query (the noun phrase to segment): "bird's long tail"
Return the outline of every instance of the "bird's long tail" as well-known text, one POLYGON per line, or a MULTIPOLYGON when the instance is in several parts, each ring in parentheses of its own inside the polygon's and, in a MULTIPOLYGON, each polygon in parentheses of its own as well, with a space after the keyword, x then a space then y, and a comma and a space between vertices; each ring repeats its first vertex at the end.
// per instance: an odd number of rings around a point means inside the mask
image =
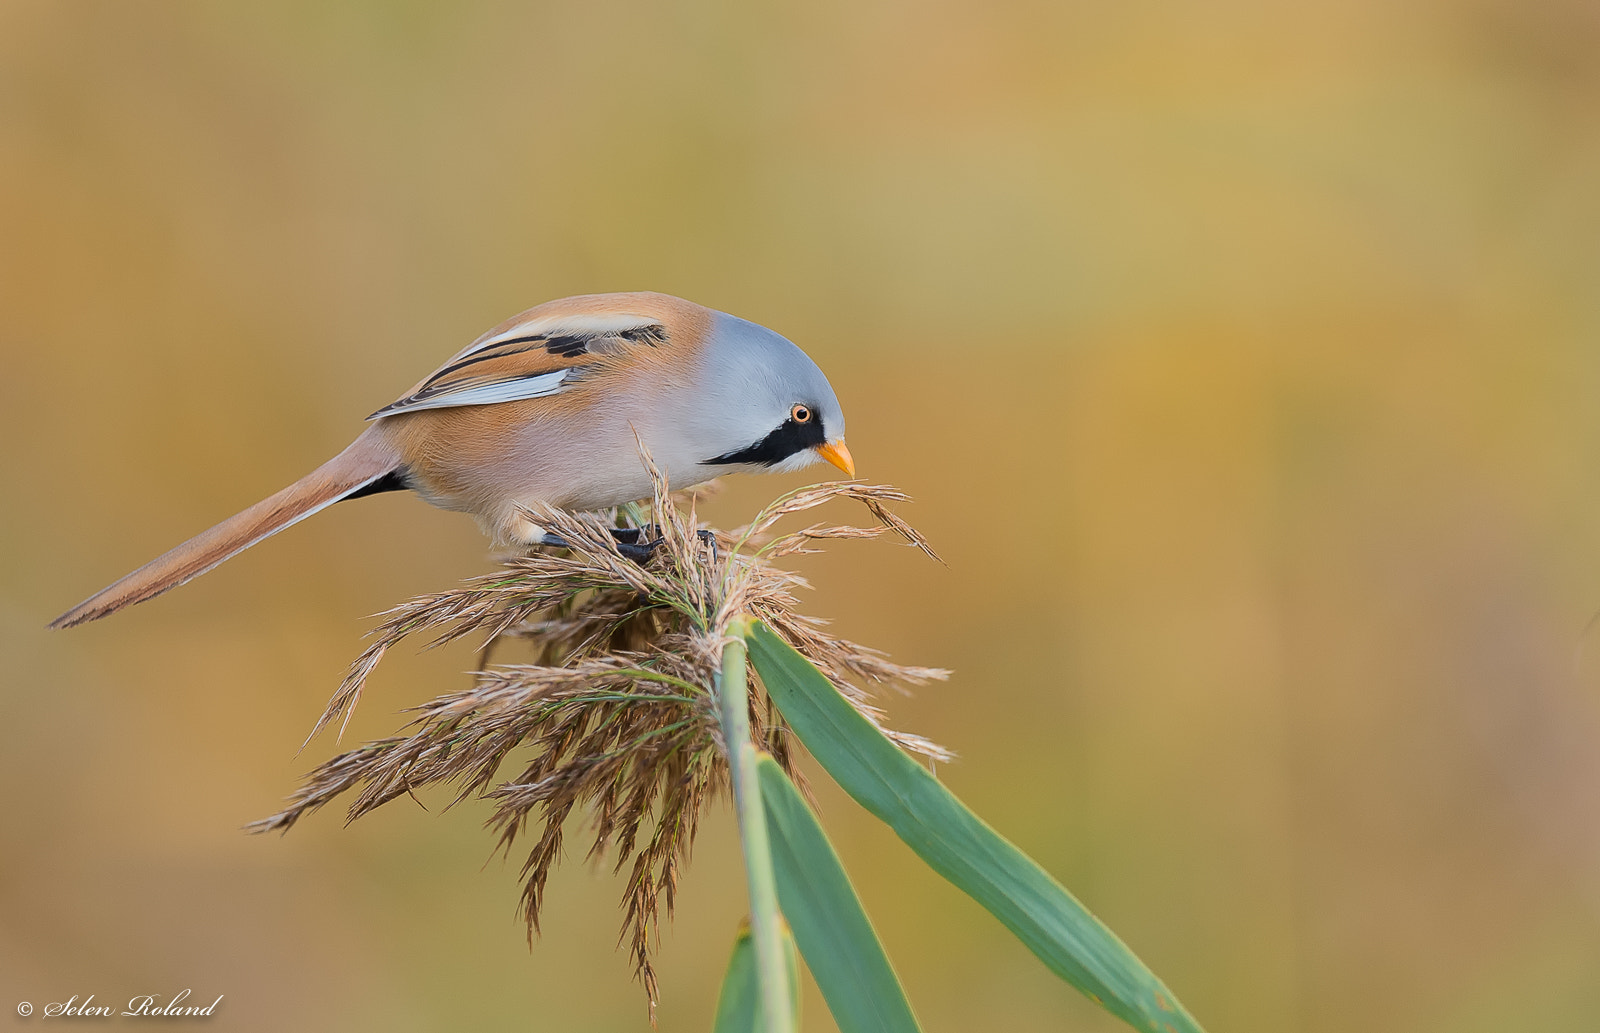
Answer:
POLYGON ((188 582, 259 541, 360 490, 373 485, 398 469, 401 459, 376 425, 369 428, 341 453, 300 480, 187 541, 108 586, 52 621, 50 628, 65 628, 95 620, 188 582))

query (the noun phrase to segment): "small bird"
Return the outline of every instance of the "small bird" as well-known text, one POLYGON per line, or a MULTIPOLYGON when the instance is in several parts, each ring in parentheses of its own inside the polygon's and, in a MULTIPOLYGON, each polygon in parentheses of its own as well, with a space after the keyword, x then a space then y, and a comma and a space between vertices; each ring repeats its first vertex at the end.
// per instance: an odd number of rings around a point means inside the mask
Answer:
POLYGON ((663 294, 642 292, 574 296, 533 307, 485 333, 399 399, 368 416, 370 424, 346 449, 308 475, 141 567, 56 618, 49 627, 64 628, 98 619, 187 582, 270 535, 339 501, 408 488, 436 507, 470 513, 498 545, 554 544, 525 512, 531 502, 579 512, 603 509, 648 497, 653 487, 637 447, 642 441, 675 487, 687 487, 733 471, 792 471, 824 459, 854 477, 854 462, 844 442, 844 415, 826 376, 797 345, 760 325, 663 294))

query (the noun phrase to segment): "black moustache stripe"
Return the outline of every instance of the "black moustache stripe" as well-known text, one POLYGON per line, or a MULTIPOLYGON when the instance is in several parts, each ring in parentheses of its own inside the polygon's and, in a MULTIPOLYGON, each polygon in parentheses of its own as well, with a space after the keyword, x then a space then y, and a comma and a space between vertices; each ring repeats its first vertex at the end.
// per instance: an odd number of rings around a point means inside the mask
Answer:
POLYGON ((826 438, 819 415, 806 423, 799 423, 791 418, 753 445, 702 461, 702 465, 724 465, 747 464, 773 466, 801 452, 825 444, 826 438))

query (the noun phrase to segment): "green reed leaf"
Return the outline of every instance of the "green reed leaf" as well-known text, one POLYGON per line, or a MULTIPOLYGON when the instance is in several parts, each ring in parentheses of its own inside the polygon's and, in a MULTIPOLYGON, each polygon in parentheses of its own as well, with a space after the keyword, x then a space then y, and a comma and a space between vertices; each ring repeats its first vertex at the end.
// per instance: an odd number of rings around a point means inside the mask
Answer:
MULTIPOLYGON (((759 1014, 761 1006, 761 992, 754 944, 748 922, 741 924, 719 994, 714 1024, 714 1033, 760 1033, 759 1014)), ((782 930, 782 940, 788 969, 794 1028, 798 1030, 800 1009, 798 962, 794 938, 785 926, 782 930)))
POLYGON ((775 704, 812 755, 852 798, 889 825, 924 861, 998 918, 1051 970, 1128 1024, 1147 1033, 1201 1033, 1201 1027, 1147 967, 1104 925, 1034 861, 982 821, 922 767, 906 755, 842 697, 822 673, 763 624, 755 624, 749 636, 750 658, 775 704))
POLYGON ((811 810, 777 762, 764 754, 756 765, 767 817, 770 845, 780 904, 791 931, 841 1033, 917 1033, 919 1028, 899 982, 833 848, 811 810))

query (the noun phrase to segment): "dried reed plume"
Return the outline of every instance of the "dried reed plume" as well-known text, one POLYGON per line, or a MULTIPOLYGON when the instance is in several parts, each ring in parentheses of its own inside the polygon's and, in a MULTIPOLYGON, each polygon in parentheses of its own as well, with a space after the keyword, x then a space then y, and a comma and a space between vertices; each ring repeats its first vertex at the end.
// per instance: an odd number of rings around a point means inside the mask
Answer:
MULTIPOLYGON (((704 806, 728 787, 728 767, 713 696, 727 624, 739 615, 760 619, 816 665, 880 729, 882 716, 862 686, 890 682, 921 684, 948 672, 894 664, 878 651, 832 636, 821 620, 798 613, 794 591, 807 583, 771 562, 832 539, 872 538, 891 531, 937 560, 924 538, 885 507, 908 497, 891 487, 833 482, 789 492, 763 509, 750 524, 727 535, 699 527, 693 493, 672 497, 662 473, 641 453, 656 485, 648 523, 638 507, 625 507, 609 520, 540 507, 526 514, 567 544, 502 559, 502 569, 440 594, 421 596, 387 613, 311 733, 351 713, 368 678, 388 650, 410 634, 429 632, 433 646, 471 635, 483 637, 482 667, 494 642, 514 638, 530 645, 537 663, 485 667, 471 687, 427 702, 402 732, 338 755, 310 772, 282 812, 247 827, 253 832, 280 831, 350 790, 349 821, 425 786, 453 786, 453 805, 476 795, 495 802, 488 824, 508 854, 520 835, 537 836, 522 865, 522 907, 531 939, 537 930, 548 876, 560 856, 566 819, 577 809, 592 816, 591 859, 614 854, 614 872, 628 867, 622 932, 654 1013, 658 984, 649 960, 662 907, 670 918, 680 865, 687 863, 704 806), (815 525, 777 538, 770 533, 781 519, 836 499, 860 501, 880 523, 873 527, 815 525), (644 565, 623 557, 611 532, 617 526, 641 527, 660 542, 644 565), (520 773, 496 783, 501 766, 520 747, 520 773)), ((788 729, 757 681, 750 696, 751 733, 794 776, 794 746, 788 729)), ((923 738, 884 730, 901 747, 934 760, 948 759, 947 751, 923 738)))

